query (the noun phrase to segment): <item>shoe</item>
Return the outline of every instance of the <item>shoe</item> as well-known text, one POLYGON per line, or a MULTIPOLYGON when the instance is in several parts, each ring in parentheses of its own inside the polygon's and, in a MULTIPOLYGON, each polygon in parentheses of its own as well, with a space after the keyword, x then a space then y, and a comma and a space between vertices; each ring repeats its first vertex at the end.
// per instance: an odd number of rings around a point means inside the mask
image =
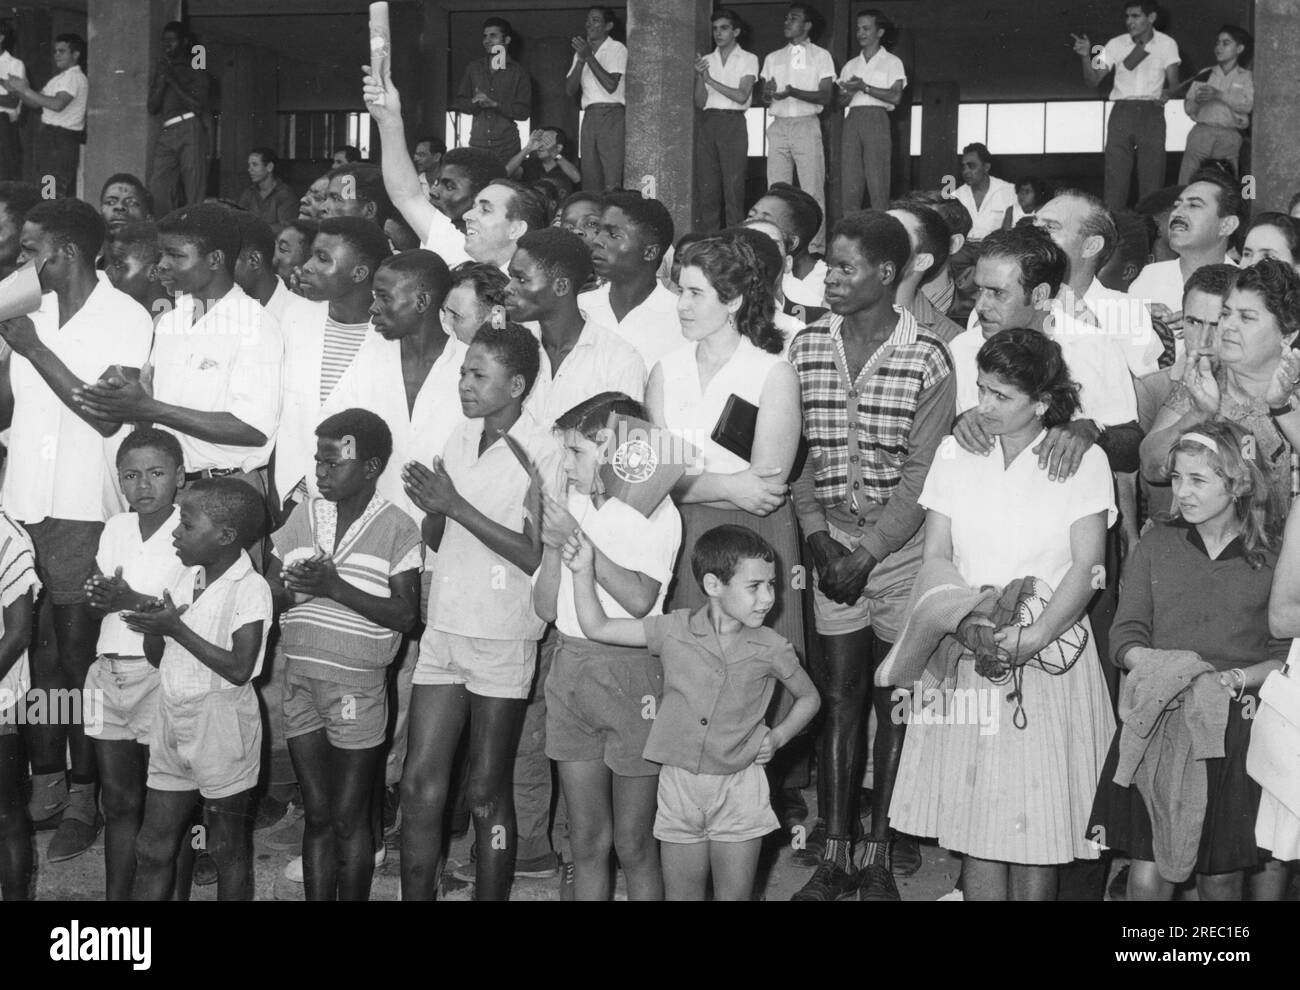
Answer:
POLYGON ((851 898, 858 888, 858 876, 842 869, 828 861, 823 861, 806 884, 791 897, 791 901, 837 901, 851 898))
POLYGON ((575 900, 575 868, 574 864, 561 859, 558 868, 560 901, 565 902, 571 902, 575 900))
MULTIPOLYGON (((285 879, 295 883, 304 883, 304 869, 302 856, 298 856, 291 859, 286 865, 282 874, 285 879)), ((374 858, 374 865, 377 870, 387 861, 386 847, 376 851, 374 858)), ((197 881, 197 866, 196 862, 196 883, 197 881)))
POLYGON ((1107 890, 1107 898, 1112 901, 1127 901, 1127 885, 1130 872, 1130 866, 1126 864, 1119 869, 1109 884, 1107 890))
MULTIPOLYGON (((206 850, 200 850, 196 855, 193 870, 193 884, 200 886, 209 886, 216 883, 218 879, 218 872, 214 861, 210 853, 206 850)), ((301 863, 299 859, 299 870, 301 874, 301 863)))
POLYGON ((384 799, 384 805, 382 815, 382 823, 384 835, 395 834, 400 830, 401 820, 400 795, 400 785, 389 785, 385 788, 384 799))
POLYGON ((93 846, 98 835, 102 822, 97 816, 94 824, 89 824, 76 818, 71 818, 65 812, 48 846, 46 856, 47 862, 56 863, 72 859, 84 853, 93 846))
POLYGON ((937 901, 964 901, 964 894, 962 890, 958 889, 954 889, 948 893, 938 898, 937 901))
POLYGON ((861 882, 858 892, 858 901, 902 901, 892 872, 882 864, 874 863, 862 868, 860 872, 861 882))
POLYGON ((266 794, 258 802, 258 807, 253 826, 254 831, 262 831, 277 826, 284 818, 287 812, 292 806, 292 802, 283 802, 266 794))
POLYGON ((62 816, 68 804, 68 787, 65 772, 58 772, 46 774, 33 774, 32 779, 32 793, 28 808, 29 816, 36 831, 56 829, 61 822, 62 816))
POLYGON ((558 876, 557 856, 553 853, 547 853, 542 856, 526 859, 516 859, 514 874, 515 879, 550 879, 558 876))
POLYGON ((824 822, 818 821, 811 830, 806 832, 803 847, 795 849, 792 860, 795 865, 811 868, 817 867, 822 861, 827 833, 827 828, 824 822))
MULTIPOLYGON (((476 843, 471 843, 468 860, 464 863, 457 863, 449 872, 453 879, 463 884, 472 884, 476 882, 476 872, 477 850, 476 843)), ((449 861, 449 866, 456 861, 449 861)))
POLYGON ((892 846, 892 871, 894 876, 904 878, 910 877, 917 873, 922 865, 922 856, 918 840, 914 837, 897 833, 892 846))

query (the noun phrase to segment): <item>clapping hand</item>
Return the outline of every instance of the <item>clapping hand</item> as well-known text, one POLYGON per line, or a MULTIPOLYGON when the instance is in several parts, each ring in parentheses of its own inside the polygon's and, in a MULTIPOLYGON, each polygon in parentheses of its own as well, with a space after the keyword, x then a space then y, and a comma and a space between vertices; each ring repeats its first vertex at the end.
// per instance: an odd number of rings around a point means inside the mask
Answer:
POLYGON ((334 561, 322 553, 287 566, 283 573, 285 587, 295 596, 295 604, 312 597, 333 598, 340 578, 334 561))
POLYGON ((572 534, 578 531, 579 524, 566 507, 549 494, 543 494, 541 502, 541 532, 543 544, 554 549, 563 549, 572 534))
POLYGON ((98 610, 108 613, 120 610, 133 592, 123 577, 123 568, 119 565, 111 576, 100 574, 92 575, 84 584, 89 604, 98 610))
POLYGON ((133 631, 146 635, 174 636, 184 625, 181 616, 189 609, 187 604, 177 609, 168 592, 164 590, 162 600, 155 599, 140 610, 123 613, 122 618, 126 625, 133 631))
POLYGON ((440 457, 434 457, 430 468, 415 461, 408 462, 402 470, 402 481, 407 494, 417 506, 427 513, 447 515, 453 511, 459 499, 459 495, 440 457))
POLYGON ((578 58, 584 62, 588 61, 594 54, 589 43, 585 37, 581 36, 574 36, 571 41, 571 45, 578 58))
POLYGON ((1265 402, 1271 408, 1283 406, 1289 404, 1293 394, 1300 390, 1300 354, 1288 347, 1283 352, 1265 394, 1265 402))

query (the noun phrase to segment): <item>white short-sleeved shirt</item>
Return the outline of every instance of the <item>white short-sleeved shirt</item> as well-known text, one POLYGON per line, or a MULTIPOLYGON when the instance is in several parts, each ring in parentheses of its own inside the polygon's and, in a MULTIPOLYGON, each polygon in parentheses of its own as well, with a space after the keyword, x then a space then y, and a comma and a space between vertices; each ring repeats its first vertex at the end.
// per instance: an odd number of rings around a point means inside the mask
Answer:
MULTIPOLYGON (((611 94, 599 81, 588 65, 583 65, 581 76, 581 105, 583 109, 595 104, 625 104, 625 81, 628 52, 625 45, 612 38, 606 38, 594 52, 595 59, 607 73, 620 76, 615 89, 611 94)), ((580 60, 575 53, 569 72, 571 72, 580 60)))
MULTIPOLYGON (((868 61, 860 54, 846 63, 840 73, 839 80, 845 83, 855 77, 862 79, 867 85, 887 90, 900 80, 906 88, 907 79, 902 61, 884 48, 879 48, 868 61)), ((894 105, 863 92, 855 92, 847 107, 851 108, 861 106, 879 107, 892 113, 894 105)))
POLYGON ((825 283, 828 267, 824 260, 818 259, 807 275, 802 278, 796 277, 792 271, 785 273, 782 282, 782 293, 788 302, 797 306, 825 309, 825 283))
POLYGON ((45 96, 56 96, 61 93, 69 93, 73 98, 61 112, 43 107, 41 119, 43 124, 79 131, 85 128, 87 104, 88 84, 87 78, 79 65, 75 65, 50 79, 40 92, 45 96))
MULTIPOLYGON (((27 76, 24 63, 6 51, 0 54, 0 81, 12 75, 26 80, 27 76)), ((6 115, 11 122, 17 121, 21 108, 21 104, 12 108, 0 108, 0 112, 6 115)), ((0 96, 10 96, 9 90, 0 82, 0 96)))
POLYGON ((276 287, 271 297, 264 306, 266 313, 274 319, 283 329, 285 314, 293 301, 302 298, 291 292, 283 281, 277 278, 276 287))
POLYGON ((1126 292, 1109 289, 1095 277, 1083 296, 1082 301, 1101 331, 1119 344, 1134 377, 1140 377, 1158 370, 1158 360, 1163 346, 1154 331, 1148 309, 1140 300, 1126 292))
MULTIPOLYGON (((1153 304, 1164 305, 1174 312, 1182 312, 1185 283, 1179 258, 1147 264, 1129 286, 1128 295, 1132 298, 1138 300, 1149 310, 1153 304)), ((1157 337, 1152 350, 1148 350, 1144 356, 1153 361, 1158 359, 1162 346, 1157 337)), ((1182 336, 1178 334, 1175 340, 1176 357, 1181 357, 1185 351, 1182 336)), ((1221 263, 1236 265, 1231 259, 1225 256, 1221 263)))
MULTIPOLYGON (((648 518, 618 499, 610 497, 598 510, 588 495, 569 490, 567 507, 591 542, 617 565, 642 574, 659 582, 659 594, 647 615, 661 615, 682 539, 682 526, 679 512, 670 498, 664 498, 648 518)), ((562 566, 557 598, 556 628, 567 637, 584 638, 578 619, 574 599, 572 571, 562 566)), ((610 618, 634 618, 598 583, 595 591, 605 613, 610 618)))
MULTIPOLYGON (((4 633, 3 610, 28 593, 39 595, 41 585, 36 572, 34 552, 29 536, 6 512, 0 509, 0 571, 4 576, 4 582, 0 586, 0 637, 4 633)), ((30 669, 27 651, 25 647, 17 660, 0 680, 0 713, 15 708, 30 688, 30 669)))
POLYGON ((251 471, 266 465, 274 443, 281 412, 282 372, 284 345, 281 329, 256 300, 234 285, 230 292, 203 314, 197 323, 192 322, 195 300, 189 295, 178 295, 171 310, 158 319, 152 356, 154 397, 159 401, 192 410, 229 413, 266 436, 266 443, 253 447, 211 442, 171 430, 177 437, 184 453, 186 470, 231 469, 251 471))
POLYGON ((953 562, 967 584, 1003 586, 1023 576, 1033 576, 1047 582, 1055 592, 1071 566, 1070 527, 1076 521, 1104 510, 1108 528, 1116 519, 1112 479, 1106 455, 1095 445, 1084 454, 1078 472, 1065 482, 1049 480, 1049 472, 1040 469, 1032 450, 1046 434, 1044 430, 1005 468, 1000 438, 994 438, 994 450, 987 456, 964 451, 951 436, 946 437, 935 456, 918 503, 951 519, 953 562))
MULTIPOLYGON (((710 76, 719 83, 731 88, 738 88, 742 80, 748 77, 757 80, 759 68, 757 56, 736 45, 724 63, 717 47, 705 57, 708 62, 710 76)), ((706 96, 705 109, 742 110, 749 108, 749 102, 736 102, 706 84, 706 96)))
POLYGON ((557 373, 553 376, 549 357, 544 346, 540 348, 540 366, 538 376, 525 405, 542 424, 553 424, 558 417, 581 402, 605 391, 620 391, 638 401, 643 400, 647 373, 645 363, 635 348, 615 332, 588 321, 573 349, 564 357, 557 373))
POLYGON ((780 355, 759 350, 748 338, 741 337, 737 349, 725 366, 717 371, 704 389, 700 389, 697 359, 698 343, 692 342, 666 356, 659 363, 663 380, 663 414, 666 427, 699 450, 702 456, 702 469, 709 472, 728 474, 748 469, 750 463, 710 439, 728 399, 733 394, 757 407, 768 376, 775 365, 784 363, 780 355))
POLYGON ((972 218, 972 228, 967 238, 970 242, 978 242, 1001 227, 1007 209, 1018 202, 1016 197, 1014 184, 990 175, 988 190, 977 208, 973 191, 967 183, 958 187, 954 195, 972 218))
MULTIPOLYGON (((179 521, 180 509, 175 507, 168 519, 146 540, 141 535, 138 515, 133 512, 119 514, 108 520, 100 537, 96 563, 101 573, 110 577, 121 566, 123 579, 134 592, 154 598, 160 598, 163 592, 174 587, 186 570, 180 561, 173 546, 172 535, 179 521)), ((129 629, 123 621, 120 612, 106 614, 101 625, 97 649, 98 654, 131 657, 144 657, 143 635, 129 629)))
POLYGON ((1109 97, 1111 101, 1130 100, 1154 101, 1159 99, 1165 84, 1165 71, 1167 67, 1179 64, 1181 60, 1176 42, 1169 36, 1159 31, 1153 31, 1153 37, 1145 46, 1147 56, 1132 71, 1123 64, 1137 44, 1129 34, 1118 35, 1107 42, 1101 55, 1104 68, 1115 70, 1114 83, 1109 97))
MULTIPOLYGON (((456 427, 465 422, 458 391, 460 369, 469 347, 451 336, 418 391, 413 409, 408 405, 402 370, 400 341, 389 341, 376 334, 365 341, 321 411, 322 418, 347 408, 362 407, 379 415, 389 427, 393 440, 393 452, 377 484, 377 492, 406 512, 419 525, 425 514, 408 498, 400 477, 403 466, 413 459, 428 467, 435 456, 440 456, 456 427)), ((308 476, 309 491, 315 494, 315 480, 313 471, 308 476)))
POLYGON ((609 301, 611 286, 607 283, 578 296, 579 309, 589 323, 614 332, 633 346, 640 355, 648 370, 666 354, 678 348, 685 342, 677 312, 677 296, 658 282, 644 301, 624 315, 622 322, 616 318, 609 301))
MULTIPOLYGON (((31 525, 47 518, 100 522, 118 510, 116 476, 112 461, 126 427, 107 440, 59 399, 28 359, 14 352, 10 358, 10 379, 15 400, 2 498, 6 509, 15 519, 31 525)), ((30 315, 39 338, 82 382, 95 382, 114 365, 141 369, 148 359, 153 326, 148 313, 140 304, 101 278, 79 311, 60 328, 58 295, 45 293, 39 309, 30 315)))
MULTIPOLYGON (((783 90, 788 86, 798 90, 817 91, 822 80, 835 78, 834 64, 829 51, 809 42, 800 45, 790 44, 766 56, 761 73, 762 80, 775 79, 777 90, 783 90)), ((820 105, 792 97, 772 101, 770 112, 773 117, 783 118, 817 116, 821 109, 820 105)))
MULTIPOLYGON (((194 595, 196 581, 204 573, 201 566, 183 568, 169 592, 176 608, 189 605, 180 619, 199 637, 225 650, 233 648, 233 634, 248 623, 259 621, 263 623, 262 637, 250 680, 261 672, 273 609, 272 595, 268 583, 254 569, 246 552, 241 551, 239 558, 195 600, 194 595)), ((228 681, 199 661, 173 639, 167 636, 160 666, 163 700, 177 702, 198 698, 215 690, 230 690, 241 687, 228 681)))
POLYGON ((423 234, 420 247, 435 253, 451 268, 464 262, 472 260, 465 249, 465 236, 444 213, 435 209, 428 230, 423 234))

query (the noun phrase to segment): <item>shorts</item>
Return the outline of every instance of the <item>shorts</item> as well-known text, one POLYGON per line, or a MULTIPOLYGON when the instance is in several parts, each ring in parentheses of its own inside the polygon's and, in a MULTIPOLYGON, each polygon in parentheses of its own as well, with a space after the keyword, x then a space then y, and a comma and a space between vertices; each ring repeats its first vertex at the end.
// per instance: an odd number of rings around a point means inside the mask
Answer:
MULTIPOLYGON (((922 559, 924 529, 874 568, 858 601, 848 605, 833 602, 823 594, 814 573, 814 618, 817 633, 824 636, 848 635, 870 627, 884 640, 895 643, 903 625, 912 587, 922 559)), ((862 537, 828 524, 831 537, 843 546, 854 550, 862 537)))
POLYGON ((699 774, 666 764, 660 771, 658 787, 658 806, 653 831, 655 838, 662 841, 686 844, 708 841, 742 842, 760 838, 780 828, 779 822, 771 806, 769 786, 765 769, 755 763, 739 772, 721 775, 699 774))
POLYGON ((546 757, 561 762, 584 762, 601 760, 616 776, 644 777, 658 774, 660 766, 641 757, 663 689, 662 663, 643 649, 622 648, 569 637, 555 630, 555 653, 545 687, 546 701, 546 757))
POLYGON ((536 666, 537 640, 495 640, 463 636, 426 627, 412 681, 413 685, 464 685, 469 692, 480 696, 522 700, 529 698, 536 666))
POLYGON ((89 717, 85 718, 87 736, 104 741, 132 741, 148 746, 158 706, 159 671, 143 658, 115 659, 101 656, 88 670, 84 687, 83 713, 100 712, 97 727, 89 717), (92 692, 99 692, 92 702, 92 692))
POLYGON ((355 686, 336 683, 295 670, 291 660, 286 668, 283 690, 282 707, 285 723, 285 737, 289 740, 324 728, 328 743, 335 748, 347 750, 366 750, 382 745, 385 739, 387 724, 387 684, 385 679, 374 686, 355 686))
POLYGON ((47 518, 37 523, 24 525, 35 549, 35 563, 38 577, 55 605, 72 605, 86 602, 85 583, 94 572, 100 535, 104 527, 104 522, 96 522, 47 518))
POLYGON ((250 682, 237 688, 214 690, 191 700, 173 701, 160 692, 158 711, 151 737, 147 787, 164 791, 199 791, 204 799, 218 799, 234 795, 254 787, 259 778, 262 731, 260 711, 255 690, 250 682))

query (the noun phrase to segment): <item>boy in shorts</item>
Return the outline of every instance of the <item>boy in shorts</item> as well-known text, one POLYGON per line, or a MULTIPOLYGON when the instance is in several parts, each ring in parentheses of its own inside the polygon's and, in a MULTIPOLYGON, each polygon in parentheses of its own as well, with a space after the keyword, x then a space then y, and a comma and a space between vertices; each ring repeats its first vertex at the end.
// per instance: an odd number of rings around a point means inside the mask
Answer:
POLYGON ((132 510, 109 518, 100 536, 94 574, 85 583, 90 606, 105 614, 98 639, 98 657, 86 676, 84 711, 102 711, 100 724, 88 726, 100 778, 105 821, 104 850, 107 900, 129 900, 136 867, 135 845, 144 814, 149 756, 148 747, 157 704, 159 673, 145 658, 143 637, 126 626, 121 613, 142 609, 176 583, 185 570, 172 543, 172 532, 180 520, 174 497, 184 478, 183 454, 174 435, 150 427, 128 433, 116 455, 119 484, 132 510))
POLYGON ((776 553, 764 539, 745 527, 723 524, 704 533, 692 549, 692 572, 710 600, 693 614, 684 609, 642 619, 608 619, 596 594, 593 544, 578 530, 566 544, 565 561, 574 574, 575 607, 583 634, 593 640, 625 647, 645 647, 663 662, 664 692, 643 756, 661 764, 654 834, 659 840, 667 900, 704 900, 711 873, 716 900, 749 900, 763 836, 778 828, 763 766, 810 722, 820 706, 819 696, 788 641, 762 623, 775 602, 776 553), (779 725, 768 729, 763 718, 779 678, 795 701, 779 725))
POLYGON ((30 684, 27 649, 31 640, 36 598, 40 591, 31 542, 25 531, 4 512, 0 510, 0 606, 0 782, 0 896, 6 901, 27 900, 32 897, 33 862, 30 820, 22 790, 24 762, 21 757, 17 715, 30 684))
POLYGON ((159 705, 152 730, 144 821, 137 840, 137 869, 133 892, 134 900, 164 900, 170 896, 177 855, 195 804, 204 801, 207 849, 217 867, 219 900, 250 900, 253 892, 250 799, 259 774, 262 728, 257 696, 251 680, 260 672, 273 607, 270 587, 254 570, 244 547, 256 541, 265 516, 262 498, 250 485, 231 477, 194 481, 181 500, 179 524, 172 535, 184 572, 160 600, 122 616, 128 628, 144 634, 145 657, 160 665, 159 705))
POLYGON ((375 860, 368 818, 377 776, 382 766, 388 717, 386 675, 404 635, 416 626, 419 615, 422 544, 419 529, 408 514, 375 492, 393 448, 392 434, 385 422, 372 411, 352 408, 327 417, 316 429, 315 478, 321 495, 297 504, 285 525, 272 536, 274 550, 266 578, 281 609, 281 638, 286 659, 283 706, 288 744, 304 801, 303 872, 307 900, 368 900, 375 860))

